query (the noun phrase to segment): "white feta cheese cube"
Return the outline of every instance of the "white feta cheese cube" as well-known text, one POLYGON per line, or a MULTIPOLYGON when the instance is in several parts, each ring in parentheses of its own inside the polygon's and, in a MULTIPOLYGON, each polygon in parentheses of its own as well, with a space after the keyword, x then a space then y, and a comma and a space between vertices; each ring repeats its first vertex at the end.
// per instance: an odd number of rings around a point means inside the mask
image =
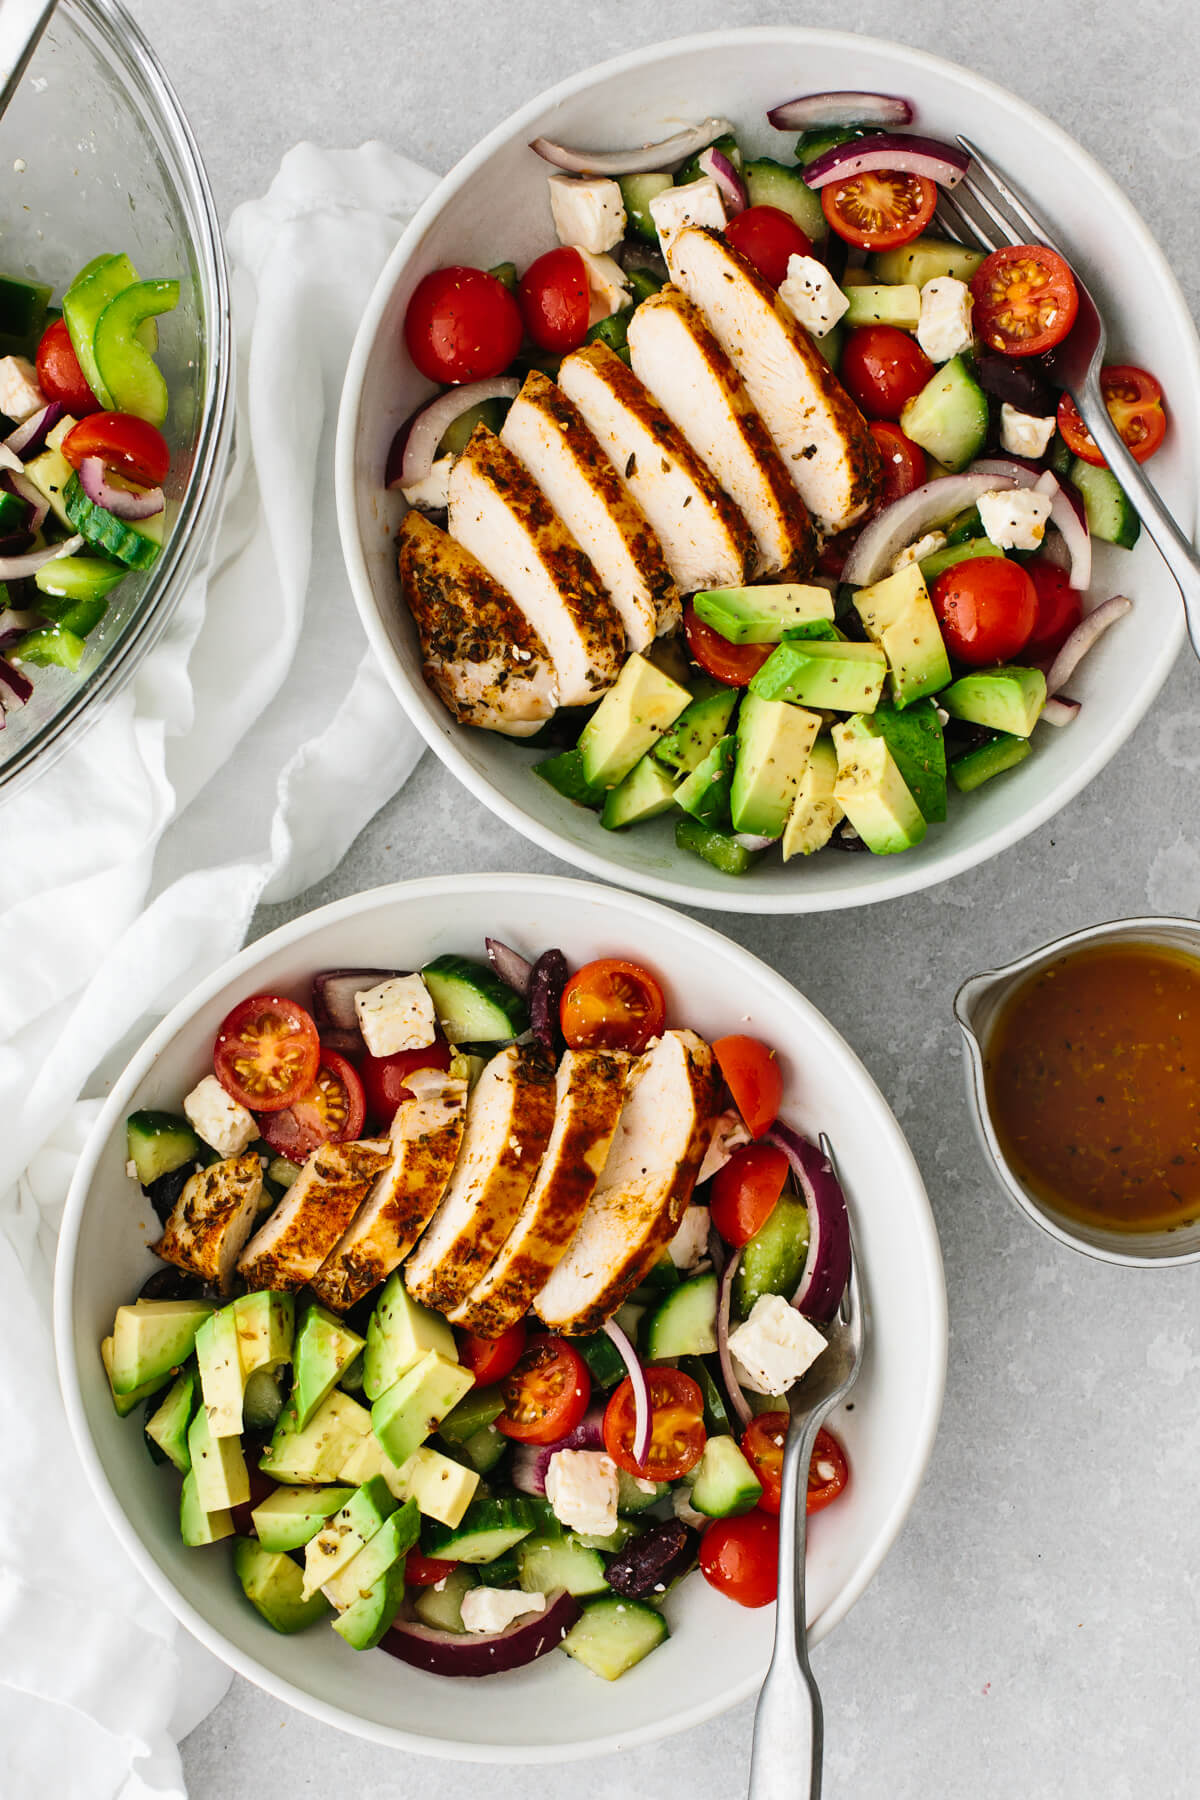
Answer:
POLYGON ((420 1048, 433 1043, 436 1037, 436 1017, 432 998, 420 975, 396 977, 355 995, 355 1009, 368 1051, 374 1056, 388 1056, 404 1050, 420 1048))
POLYGON ((849 300, 823 264, 811 256, 792 254, 788 260, 786 276, 778 291, 780 296, 798 321, 814 337, 820 338, 827 334, 848 310, 849 300))
POLYGON ((913 563, 917 563, 945 546, 947 542, 946 534, 937 529, 927 533, 899 553, 892 563, 892 572, 894 573, 913 563))
POLYGON ((684 1484, 681 1484, 673 1489, 671 1497, 672 1512, 677 1519, 694 1528, 704 1530, 711 1521, 707 1516, 700 1513, 692 1505, 690 1499, 691 1488, 684 1484))
POLYGON ((0 357, 0 412, 17 424, 23 423, 46 406, 47 401, 39 386, 34 365, 27 359, 18 355, 0 357))
POLYGON ((940 364, 968 349, 973 341, 972 321, 972 298, 969 287, 961 281, 948 275, 928 280, 921 289, 921 311, 916 335, 920 347, 933 362, 940 364))
POLYGON ((434 462, 428 475, 421 481, 401 489, 409 505, 429 512, 447 509, 449 501, 449 482, 450 472, 456 459, 451 455, 447 455, 434 462))
POLYGON ((763 1294, 756 1302, 748 1318, 729 1335, 729 1344, 738 1378, 751 1391, 766 1395, 782 1395, 800 1378, 827 1346, 824 1336, 780 1294, 763 1294))
POLYGON ((675 1267, 689 1273, 697 1268, 708 1256, 709 1209, 705 1206, 691 1205, 686 1208, 676 1233, 668 1245, 668 1254, 675 1267))
POLYGON ((1027 414, 1005 402, 1001 405, 1001 440, 1003 448, 1011 454, 1036 460, 1044 455, 1056 428, 1056 416, 1042 417, 1027 414))
POLYGON ((608 1536, 617 1530, 618 1475, 615 1463, 605 1452, 582 1450, 561 1450, 550 1458, 545 1477, 545 1494, 557 1518, 568 1528, 587 1535, 608 1536))
POLYGON ((1051 508, 1050 497, 1032 490, 1013 489, 986 493, 976 502, 987 539, 1002 549, 1035 550, 1042 544, 1051 508))
POLYGON ((750 1135, 739 1114, 732 1108, 718 1116, 713 1129, 713 1134, 697 1177, 697 1185, 701 1185, 712 1177, 729 1161, 734 1150, 750 1141, 750 1135))
POLYGON ((561 244, 575 246, 599 255, 613 248, 624 236, 626 214, 619 182, 611 179, 595 177, 577 177, 563 174, 548 177, 549 196, 554 225, 561 244))
POLYGON ((509 1589, 500 1589, 481 1586, 469 1590, 462 1596, 461 1609, 463 1625, 468 1632, 489 1633, 504 1630, 517 1618, 529 1613, 540 1613, 545 1610, 546 1596, 541 1593, 524 1593, 509 1589))
POLYGON ((666 189, 651 198, 648 204, 664 252, 672 237, 687 226, 707 227, 720 231, 726 223, 725 207, 719 186, 713 177, 707 176, 687 184, 666 189))
POLYGON ((576 245, 583 259, 587 274, 590 306, 589 315, 589 328, 617 311, 627 304, 631 296, 631 287, 624 272, 614 259, 606 255, 594 254, 576 245))
POLYGON ((259 1136, 258 1126, 251 1112, 231 1097, 213 1074, 204 1078, 183 1102, 184 1113, 199 1136, 224 1159, 238 1155, 259 1136))

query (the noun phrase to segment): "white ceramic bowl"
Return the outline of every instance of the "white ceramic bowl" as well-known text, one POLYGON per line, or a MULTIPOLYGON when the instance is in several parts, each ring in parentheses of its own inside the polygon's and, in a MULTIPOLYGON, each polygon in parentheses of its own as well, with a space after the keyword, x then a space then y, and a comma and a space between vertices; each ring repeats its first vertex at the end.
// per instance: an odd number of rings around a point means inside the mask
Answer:
POLYGON ((1195 519, 1194 471, 1200 434, 1200 347, 1176 279, 1138 214, 1096 163, 1054 124, 1011 94, 961 68, 903 46, 843 34, 774 25, 689 38, 637 51, 571 78, 516 113, 462 160, 422 207, 387 263, 362 322, 347 373, 337 445, 337 498, 344 550, 355 597, 370 640, 405 710, 449 769, 500 817, 550 851, 594 874, 680 902, 733 911, 795 913, 866 904, 929 887, 994 855, 1046 821, 1098 774, 1152 704, 1183 640, 1182 610, 1174 584, 1145 535, 1133 554, 1098 546, 1094 593, 1129 592, 1137 609, 1092 655, 1071 690, 1085 705, 1070 729, 1038 731, 1036 754, 1017 770, 964 799, 952 795, 950 821, 932 828, 922 846, 896 857, 826 855, 785 864, 770 854, 747 876, 733 880, 674 846, 671 817, 614 834, 528 773, 537 754, 495 735, 457 726, 422 681, 416 635, 400 599, 392 543, 399 499, 382 488, 386 453, 398 426, 430 390, 403 351, 402 324, 411 289, 431 269, 447 263, 527 262, 555 242, 545 188, 548 169, 526 146, 539 133, 586 147, 622 147, 661 138, 685 122, 720 113, 735 122, 740 140, 752 152, 789 156, 794 137, 767 126, 765 108, 795 92, 855 88, 901 93, 916 101, 921 128, 938 137, 966 131, 1044 210, 1104 309, 1114 361, 1139 362, 1169 378, 1172 424, 1168 443, 1154 461, 1154 478, 1186 531, 1195 519))
POLYGON ((350 898, 295 922, 247 949, 208 980, 155 1030, 116 1085, 82 1158, 67 1204, 56 1277, 56 1337, 67 1412, 89 1477, 119 1537, 154 1588, 188 1628, 220 1658, 279 1698, 334 1726, 390 1745, 449 1757, 497 1761, 555 1760, 631 1746, 695 1725, 748 1695, 763 1677, 769 1656, 774 1612, 747 1612, 720 1597, 697 1576, 668 1605, 673 1635, 644 1665, 613 1685, 602 1682, 558 1653, 523 1671, 472 1683, 417 1673, 384 1654, 355 1654, 326 1628, 287 1638, 276 1635, 240 1596, 226 1547, 189 1551, 178 1536, 174 1482, 147 1455, 136 1418, 116 1418, 97 1351, 119 1304, 132 1298, 156 1262, 145 1246, 157 1223, 125 1173, 125 1114, 137 1107, 174 1107, 208 1067, 215 1030, 233 1003, 256 989, 307 995, 310 976, 321 967, 416 964, 445 950, 479 953, 486 932, 533 951, 558 943, 573 964, 611 952, 642 958, 663 980, 671 1017, 712 1036, 737 1029, 757 1033, 779 1048, 789 1118, 810 1134, 826 1129, 836 1147, 854 1218, 870 1312, 870 1346, 851 1410, 838 1418, 854 1475, 844 1500, 812 1522, 808 1599, 815 1642, 834 1627, 865 1587, 900 1529, 923 1474, 940 1412, 946 1356, 945 1292, 937 1237, 918 1170, 893 1116, 862 1065, 824 1018, 766 965, 707 928, 640 898, 572 881, 517 875, 411 882, 350 898), (719 1638, 720 1656, 704 1653, 719 1638))

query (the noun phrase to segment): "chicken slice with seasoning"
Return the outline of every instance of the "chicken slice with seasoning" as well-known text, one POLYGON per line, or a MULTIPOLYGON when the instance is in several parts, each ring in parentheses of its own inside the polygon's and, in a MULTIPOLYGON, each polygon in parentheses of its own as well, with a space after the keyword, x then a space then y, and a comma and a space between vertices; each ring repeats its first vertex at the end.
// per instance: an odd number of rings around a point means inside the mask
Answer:
POLYGON ((391 1158, 391 1146, 387 1140, 365 1140, 346 1143, 328 1142, 313 1150, 292 1185, 242 1253, 237 1266, 250 1289, 296 1290, 311 1280, 346 1229, 373 1182, 391 1158))
POLYGON ((253 1226, 263 1190, 262 1165, 258 1154, 247 1151, 199 1170, 187 1180, 167 1220, 163 1236, 152 1249, 162 1260, 188 1271, 228 1293, 239 1256, 253 1226))

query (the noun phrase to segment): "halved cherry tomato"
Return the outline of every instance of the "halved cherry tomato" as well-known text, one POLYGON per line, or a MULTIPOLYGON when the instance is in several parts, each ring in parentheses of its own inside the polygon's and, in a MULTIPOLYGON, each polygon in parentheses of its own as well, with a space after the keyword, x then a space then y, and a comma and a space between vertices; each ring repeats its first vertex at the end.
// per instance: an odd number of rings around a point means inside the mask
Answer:
POLYGON ((363 1056, 359 1068, 369 1114, 373 1125, 386 1129, 390 1125, 399 1105, 413 1095, 406 1083, 408 1076, 422 1068, 448 1070, 451 1062, 450 1045, 441 1039, 425 1047, 398 1052, 385 1057, 363 1056))
POLYGON ((322 1046, 317 1074, 311 1087, 284 1109, 267 1113, 261 1121, 262 1137, 276 1153, 300 1164, 323 1142, 349 1142, 361 1135, 365 1114, 364 1088, 354 1067, 343 1057, 322 1046))
POLYGON ((495 1421, 498 1430, 507 1437, 523 1443, 550 1444, 572 1431, 582 1420, 590 1398, 591 1382, 587 1366, 579 1352, 562 1338, 545 1335, 531 1340, 501 1385, 506 1409, 495 1421))
POLYGON ((879 449, 882 483, 878 505, 881 510, 921 486, 927 479, 927 462, 925 452, 895 424, 886 420, 875 419, 870 422, 869 429, 879 449))
POLYGON ((725 684, 738 687, 746 687, 765 662, 774 645, 733 644, 699 617, 689 601, 684 608, 684 627, 688 649, 692 658, 704 671, 725 684))
POLYGON ((109 469, 116 470, 147 487, 161 485, 169 470, 170 452, 163 434, 149 422, 128 414, 112 411, 103 411, 90 415, 75 425, 62 441, 62 455, 77 470, 86 457, 99 457, 109 469))
POLYGON ((1014 357, 1034 356, 1048 350, 1066 338, 1078 314, 1078 291, 1070 267, 1059 254, 1042 245, 1018 245, 1001 248, 985 258, 971 279, 974 327, 979 337, 992 348, 1014 357))
POLYGON ((313 1086, 321 1059, 321 1047, 315 1023, 307 1011, 291 998, 268 995, 248 996, 231 1011, 219 1028, 214 1047, 214 1071, 223 1088, 239 1103, 255 1113, 282 1111, 313 1086))
POLYGON ((823 1428, 818 1432, 809 1469, 806 1506, 806 1512, 811 1515, 825 1508, 843 1492, 849 1479, 848 1463, 842 1446, 833 1434, 823 1428))
POLYGON ((667 1482, 677 1480, 693 1468, 702 1456, 706 1440, 703 1398, 699 1385, 686 1373, 668 1366, 649 1366, 645 1369, 652 1419, 650 1446, 645 1462, 640 1464, 633 1458, 636 1412, 632 1384, 628 1377, 616 1388, 606 1407, 603 1426, 605 1448, 618 1467, 638 1478, 667 1482))
POLYGON ((760 1138, 777 1117, 782 1098, 783 1080, 776 1055, 768 1045, 751 1036, 736 1034, 714 1040, 712 1046, 724 1079, 730 1090, 734 1103, 752 1136, 760 1138))
POLYGON ((1034 584, 1037 600, 1037 612, 1033 631, 1024 648, 1024 653, 1033 663, 1052 659, 1082 617, 1081 595, 1070 586, 1067 571, 1043 558, 1032 558, 1023 566, 1034 584))
POLYGON ((811 241, 788 214, 775 206, 762 204, 747 207, 724 227, 724 236, 764 277, 772 286, 779 287, 786 277, 789 258, 793 255, 808 256, 812 250, 811 241))
POLYGON ((665 1001, 661 987, 652 975, 638 964, 618 958, 604 958, 584 965, 566 984, 560 1006, 561 1027, 567 1044, 571 1049, 619 1049, 638 1055, 650 1040, 661 1033, 665 1019, 665 1001))
POLYGON ((931 590, 931 599, 950 656, 973 667, 1007 661, 1024 649, 1035 626, 1038 608, 1037 593, 1032 579, 1022 566, 1004 557, 979 557, 956 564, 937 577, 931 590))
POLYGON ((937 201, 937 184, 918 174, 879 170, 866 172, 824 185, 820 192, 823 212, 831 228, 849 244, 874 251, 902 246, 920 235, 933 216, 937 201))
POLYGON ((506 370, 520 347, 522 332, 521 314, 513 295, 498 278, 479 268, 453 266, 429 272, 418 284, 409 302, 404 325, 405 343, 418 371, 434 382, 462 383, 498 376, 506 370))
POLYGON ((60 402, 76 417, 97 412, 101 406, 86 381, 72 345, 65 320, 60 318, 49 326, 40 341, 36 355, 36 366, 39 386, 47 399, 60 402))
POLYGON ((496 1339, 488 1339, 473 1333, 464 1333, 460 1335, 459 1350, 461 1363, 471 1370, 478 1385, 485 1386, 498 1382, 513 1370, 524 1352, 527 1340, 527 1328, 524 1320, 520 1320, 496 1339))
MULTIPOLYGON (((1108 412, 1130 453, 1139 463, 1148 460, 1162 443, 1166 428, 1162 387, 1151 374, 1133 365, 1106 366, 1101 372, 1101 384, 1108 412)), ((1105 466, 1105 460, 1079 414, 1069 394, 1064 393, 1058 408, 1058 427, 1071 451, 1092 466, 1105 466)))
POLYGON ((773 1516, 756 1509, 744 1514, 715 1520, 705 1531, 699 1551, 699 1565, 708 1582, 727 1597, 748 1608, 757 1608, 771 1603, 777 1598, 779 1527, 773 1516))
POLYGON ((458 1564, 452 1561, 427 1557, 414 1549, 407 1553, 404 1565, 404 1578, 406 1586, 417 1587, 433 1586, 454 1572, 458 1564))
POLYGON ((578 248, 567 246, 547 252, 533 262, 521 277, 518 287, 519 309, 528 335, 539 348, 554 354, 566 354, 583 343, 589 327, 590 298, 587 268, 578 248))
POLYGON ((891 325, 855 327, 847 333, 839 368, 839 379, 868 419, 899 420, 904 405, 918 394, 934 374, 934 366, 910 334, 891 325))
MULTIPOLYGON (((781 1484, 784 1449, 789 1421, 787 1412, 757 1414, 746 1429, 741 1440, 742 1451, 764 1489, 757 1505, 762 1512, 778 1515, 781 1503, 781 1484)), ((829 1504, 844 1488, 848 1479, 848 1467, 842 1447, 828 1430, 820 1429, 809 1467, 806 1512, 812 1514, 829 1504)))
POLYGON ((711 1221, 724 1241, 732 1247, 741 1247, 765 1225, 781 1193, 789 1171, 788 1161, 784 1153, 770 1144, 752 1143, 734 1151, 729 1161, 713 1178, 710 1206, 711 1221))

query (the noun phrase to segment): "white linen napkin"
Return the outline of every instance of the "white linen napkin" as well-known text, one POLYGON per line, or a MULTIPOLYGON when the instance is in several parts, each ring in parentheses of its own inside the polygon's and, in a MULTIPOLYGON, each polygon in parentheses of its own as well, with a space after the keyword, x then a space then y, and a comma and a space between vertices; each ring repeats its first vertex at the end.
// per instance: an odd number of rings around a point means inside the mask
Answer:
POLYGON ((0 1793, 32 1800, 167 1800, 184 1795, 176 1743, 224 1693, 229 1674, 181 1630, 128 1563, 92 1500, 68 1438, 56 1382, 49 1322, 50 1271, 63 1197, 98 1102, 77 1101, 100 1065, 240 944, 256 903, 295 895, 334 868, 359 830, 413 770, 422 746, 365 648, 342 565, 333 506, 332 448, 342 376, 361 311, 388 252, 436 178, 375 142, 353 151, 291 150, 266 196, 235 211, 228 234, 239 359, 238 448, 213 553, 131 687, 69 754, 0 813, 0 1252, 0 1668, 0 1793))

